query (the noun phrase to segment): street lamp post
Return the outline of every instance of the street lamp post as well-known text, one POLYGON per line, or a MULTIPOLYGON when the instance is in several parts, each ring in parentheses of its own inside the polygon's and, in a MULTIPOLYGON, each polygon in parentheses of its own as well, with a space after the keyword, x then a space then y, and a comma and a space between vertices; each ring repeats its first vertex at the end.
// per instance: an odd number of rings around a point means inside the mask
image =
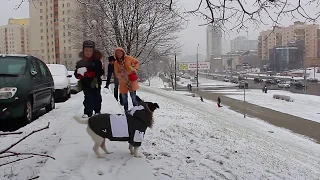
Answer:
POLYGON ((199 83, 199 74, 198 69, 199 71, 198 65, 199 67, 198 57, 199 43, 197 46, 197 65, 196 69, 197 79, 197 89, 198 91, 199 83))

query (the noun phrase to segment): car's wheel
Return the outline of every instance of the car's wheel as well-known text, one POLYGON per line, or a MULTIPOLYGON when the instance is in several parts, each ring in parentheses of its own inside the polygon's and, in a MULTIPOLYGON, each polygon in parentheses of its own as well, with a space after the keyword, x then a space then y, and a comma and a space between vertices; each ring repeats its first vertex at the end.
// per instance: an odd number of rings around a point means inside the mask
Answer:
POLYGON ((28 100, 25 105, 25 108, 23 117, 23 121, 26 123, 31 123, 33 119, 33 105, 31 99, 28 99, 28 100))
POLYGON ((46 112, 50 112, 51 110, 55 109, 55 100, 53 92, 51 95, 51 99, 49 104, 45 107, 46 112))

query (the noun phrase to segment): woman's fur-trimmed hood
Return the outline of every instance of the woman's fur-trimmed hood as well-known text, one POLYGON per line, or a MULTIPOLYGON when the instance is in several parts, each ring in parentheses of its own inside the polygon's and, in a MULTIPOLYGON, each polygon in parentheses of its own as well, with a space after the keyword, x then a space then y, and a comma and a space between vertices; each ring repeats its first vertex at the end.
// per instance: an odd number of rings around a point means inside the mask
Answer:
MULTIPOLYGON (((104 56, 102 52, 98 50, 95 49, 93 53, 93 56, 95 60, 101 60, 104 56)), ((79 56, 82 60, 84 58, 84 54, 82 50, 79 54, 79 56)))
POLYGON ((117 47, 116 49, 115 47, 114 54, 115 59, 117 59, 116 55, 116 51, 122 51, 124 53, 124 57, 128 55, 127 54, 126 51, 122 48, 121 47, 117 47))

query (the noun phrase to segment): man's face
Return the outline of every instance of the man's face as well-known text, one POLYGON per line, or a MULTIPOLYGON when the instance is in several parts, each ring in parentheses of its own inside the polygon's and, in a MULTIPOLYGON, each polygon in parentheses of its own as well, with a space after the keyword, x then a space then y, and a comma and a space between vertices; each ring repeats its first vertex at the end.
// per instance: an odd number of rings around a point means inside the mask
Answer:
POLYGON ((92 57, 93 53, 93 48, 89 48, 85 47, 84 50, 84 56, 88 58, 92 57))
POLYGON ((118 49, 115 53, 116 57, 120 59, 120 57, 121 59, 124 55, 123 51, 119 50, 118 49))

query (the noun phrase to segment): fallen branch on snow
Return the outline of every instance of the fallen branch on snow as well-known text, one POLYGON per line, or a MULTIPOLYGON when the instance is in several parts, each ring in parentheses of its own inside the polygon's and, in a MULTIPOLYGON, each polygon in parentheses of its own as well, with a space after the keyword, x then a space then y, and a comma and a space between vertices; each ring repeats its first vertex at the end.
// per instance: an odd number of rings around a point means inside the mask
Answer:
POLYGON ((13 135, 20 134, 24 133, 20 131, 18 132, 10 132, 0 133, 0 136, 13 135))
MULTIPOLYGON (((51 156, 44 154, 33 153, 29 153, 9 151, 11 149, 24 140, 33 134, 34 134, 41 131, 49 128, 50 122, 49 122, 47 126, 44 127, 37 130, 35 130, 25 136, 19 140, 3 150, 0 151, 0 155, 2 154, 6 154, 7 155, 0 156, 0 159, 3 158, 11 157, 15 156, 28 155, 33 155, 25 158, 17 159, 13 161, 8 162, 1 164, 0 163, 0 167, 3 166, 23 160, 31 158, 35 156, 39 156, 51 158, 51 159, 55 160, 55 158, 51 156)), ((19 132, 14 132, 17 134, 22 134, 19 132)), ((7 134, 8 135, 10 135, 10 133, 7 134)), ((35 179, 37 178, 39 177, 35 177, 35 179)), ((14 134, 15 133, 11 133, 12 134, 14 134)))

